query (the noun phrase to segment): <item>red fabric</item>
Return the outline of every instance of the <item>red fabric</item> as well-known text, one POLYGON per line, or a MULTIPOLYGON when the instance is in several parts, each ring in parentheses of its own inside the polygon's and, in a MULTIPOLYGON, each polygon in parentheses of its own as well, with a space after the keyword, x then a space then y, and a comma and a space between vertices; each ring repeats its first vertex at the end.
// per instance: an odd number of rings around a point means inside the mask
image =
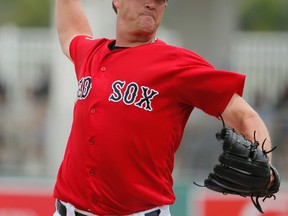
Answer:
POLYGON ((78 98, 74 108, 74 119, 63 162, 59 171, 54 196, 66 202, 70 202, 80 209, 92 212, 99 215, 124 214, 129 214, 167 204, 174 204, 175 198, 172 187, 173 183, 171 174, 174 166, 174 155, 180 143, 185 125, 193 108, 197 107, 211 115, 216 116, 223 111, 234 93, 242 94, 245 76, 225 71, 216 70, 201 57, 190 51, 170 46, 159 40, 152 44, 143 45, 127 49, 110 51, 108 46, 113 40, 101 39, 94 40, 83 36, 78 36, 71 42, 70 53, 75 65, 76 74, 79 85, 77 94, 78 98))

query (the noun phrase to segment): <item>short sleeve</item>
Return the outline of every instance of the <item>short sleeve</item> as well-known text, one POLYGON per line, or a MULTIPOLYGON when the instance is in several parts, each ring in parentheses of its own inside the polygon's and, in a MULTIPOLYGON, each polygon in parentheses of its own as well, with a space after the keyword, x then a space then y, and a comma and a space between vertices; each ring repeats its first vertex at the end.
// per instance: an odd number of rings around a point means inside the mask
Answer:
POLYGON ((79 35, 75 37, 74 37, 71 42, 70 45, 69 50, 71 58, 75 65, 77 62, 81 62, 87 55, 87 54, 91 48, 89 45, 93 39, 90 37, 83 35, 79 35))
POLYGON ((177 72, 178 70, 177 78, 177 82, 176 91, 180 101, 183 103, 196 107, 208 114, 213 116, 218 117, 218 113, 222 113, 225 109, 233 95, 236 93, 242 96, 243 94, 245 79, 245 75, 234 72, 216 69, 204 59, 196 54, 185 51, 178 57, 177 72))
POLYGON ((100 55, 100 50, 106 45, 107 45, 108 40, 104 38, 98 39, 94 39, 90 37, 83 35, 79 35, 75 37, 71 41, 70 45, 69 50, 72 61, 73 61, 77 78, 81 77, 83 74, 81 73, 86 73, 87 67, 90 67, 89 66, 88 62, 91 61, 91 57, 96 58, 100 55))

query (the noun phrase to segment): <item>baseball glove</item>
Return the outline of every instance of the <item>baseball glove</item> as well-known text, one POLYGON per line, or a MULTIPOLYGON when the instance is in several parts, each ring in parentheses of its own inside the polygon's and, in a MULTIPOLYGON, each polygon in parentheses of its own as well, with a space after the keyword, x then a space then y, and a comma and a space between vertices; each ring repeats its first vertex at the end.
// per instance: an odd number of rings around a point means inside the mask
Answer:
POLYGON ((265 139, 262 145, 262 149, 258 149, 259 143, 256 139, 256 134, 254 131, 254 142, 248 140, 242 135, 237 134, 234 130, 227 128, 221 114, 220 117, 223 123, 223 129, 219 132, 216 135, 217 140, 223 143, 223 153, 220 154, 219 160, 220 164, 215 165, 214 172, 209 174, 208 178, 204 182, 204 186, 214 191, 225 194, 230 194, 239 195, 245 197, 250 197, 255 207, 263 214, 263 211, 259 202, 259 198, 263 198, 263 202, 267 198, 272 198, 276 199, 275 193, 279 192, 280 182, 280 177, 278 171, 269 162, 267 154, 273 151, 277 147, 275 147, 269 151, 264 150, 265 139), (275 180, 274 184, 269 189, 268 187, 270 180, 270 171, 274 172, 275 180))

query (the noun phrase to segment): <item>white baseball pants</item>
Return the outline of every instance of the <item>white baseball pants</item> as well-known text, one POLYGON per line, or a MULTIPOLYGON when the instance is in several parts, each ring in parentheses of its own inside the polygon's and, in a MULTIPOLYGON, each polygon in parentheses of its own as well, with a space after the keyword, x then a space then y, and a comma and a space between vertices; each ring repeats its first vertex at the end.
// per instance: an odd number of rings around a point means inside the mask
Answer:
MULTIPOLYGON (((132 214, 133 215, 126 215, 129 216, 146 216, 144 215, 155 210, 161 209, 159 210, 161 211, 159 216, 171 216, 169 207, 168 205, 164 205, 164 206, 154 208, 147 210, 132 214)), ((98 216, 93 214, 92 214, 88 212, 76 209, 74 206, 69 203, 66 203, 61 201, 61 203, 66 207, 67 215, 65 216, 75 216, 75 211, 83 214, 89 216, 98 216)), ((53 216, 61 216, 56 210, 53 216)))

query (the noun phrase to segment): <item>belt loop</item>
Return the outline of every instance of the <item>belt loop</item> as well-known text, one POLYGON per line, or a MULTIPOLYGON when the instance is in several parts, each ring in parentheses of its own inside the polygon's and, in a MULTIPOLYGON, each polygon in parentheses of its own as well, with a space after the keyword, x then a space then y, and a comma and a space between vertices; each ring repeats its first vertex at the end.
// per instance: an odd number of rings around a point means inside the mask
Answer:
POLYGON ((65 205, 67 210, 67 216, 75 216, 75 207, 69 203, 65 203, 67 204, 65 205))

